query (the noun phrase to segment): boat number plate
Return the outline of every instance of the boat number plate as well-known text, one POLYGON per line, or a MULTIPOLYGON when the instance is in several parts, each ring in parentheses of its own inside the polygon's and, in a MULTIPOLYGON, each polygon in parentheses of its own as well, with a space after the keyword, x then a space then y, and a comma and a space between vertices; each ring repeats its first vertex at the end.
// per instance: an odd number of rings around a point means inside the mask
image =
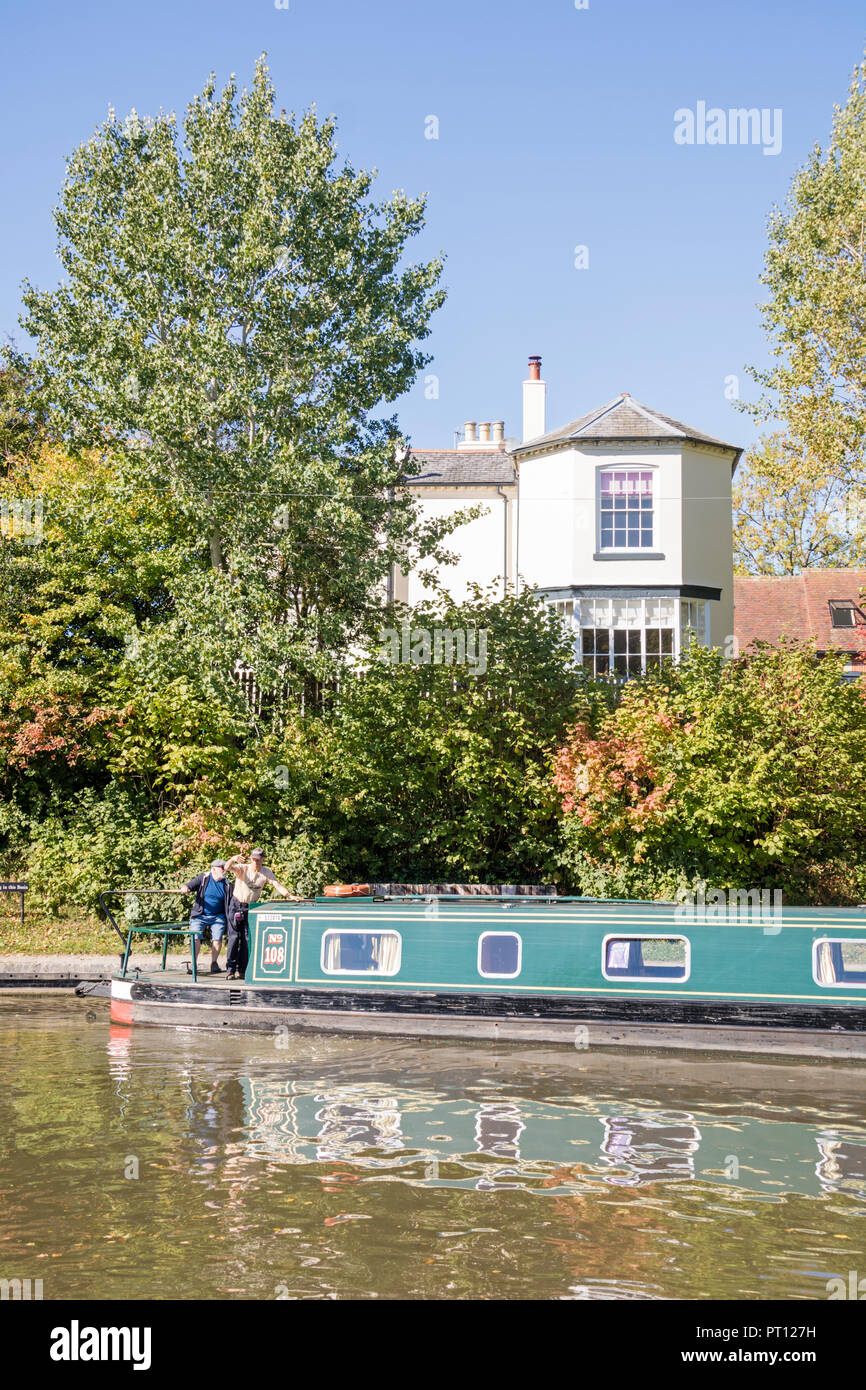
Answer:
POLYGON ((280 974, 284 971, 287 959, 288 949, 288 941, 287 930, 283 927, 267 927, 262 933, 261 942, 261 959, 260 964, 262 972, 266 974, 280 974))

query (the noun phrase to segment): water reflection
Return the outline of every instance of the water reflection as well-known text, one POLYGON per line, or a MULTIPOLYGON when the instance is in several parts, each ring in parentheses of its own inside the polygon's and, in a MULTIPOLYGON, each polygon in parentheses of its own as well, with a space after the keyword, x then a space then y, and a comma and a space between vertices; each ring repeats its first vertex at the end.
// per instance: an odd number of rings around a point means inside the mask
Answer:
POLYGON ((815 1169, 823 1191, 838 1193, 844 1192, 866 1202, 866 1143, 847 1140, 834 1132, 817 1135, 817 1144, 822 1158, 815 1169))
POLYGON ((862 1111, 862 1069, 658 1057, 296 1035, 285 1049, 266 1038, 182 1030, 132 1029, 85 1022, 78 1001, 0 999, 0 1190, 4 1195, 0 1261, 26 1275, 49 1277, 45 1297, 346 1298, 825 1298, 826 1280, 863 1267, 866 1205, 866 1134, 862 1111))
POLYGON ((316 1096, 316 1102, 322 1102, 322 1108, 316 1112, 315 1119, 321 1126, 316 1147, 316 1156, 318 1160, 344 1159, 361 1151, 373 1149, 388 1155, 404 1147, 401 1131, 401 1116, 397 1100, 393 1097, 368 1096, 360 1095, 356 1101, 342 1098, 334 1100, 326 1096, 316 1096))
POLYGON ((640 1117, 617 1115, 603 1120, 604 1136, 601 1148, 602 1155, 625 1172, 605 1174, 605 1181, 613 1184, 633 1186, 664 1180, 695 1177, 694 1156, 700 1147, 701 1133, 690 1114, 679 1117, 640 1117))
POLYGON ((630 1111, 594 1098, 554 1102, 532 1099, 479 1101, 473 1097, 402 1088, 384 1094, 377 1086, 352 1085, 317 1091, 302 1083, 252 1077, 243 1081, 248 1152, 298 1164, 333 1161, 351 1164, 362 1173, 384 1168, 406 1183, 461 1187, 471 1184, 481 1191, 518 1187, 551 1190, 551 1175, 558 1175, 557 1191, 576 1191, 589 1186, 634 1187, 699 1179, 732 1185, 775 1198, 783 1193, 841 1191, 866 1200, 866 1145, 838 1132, 830 1133, 815 1125, 761 1116, 714 1117, 669 1109, 652 1111, 641 1105, 630 1111))

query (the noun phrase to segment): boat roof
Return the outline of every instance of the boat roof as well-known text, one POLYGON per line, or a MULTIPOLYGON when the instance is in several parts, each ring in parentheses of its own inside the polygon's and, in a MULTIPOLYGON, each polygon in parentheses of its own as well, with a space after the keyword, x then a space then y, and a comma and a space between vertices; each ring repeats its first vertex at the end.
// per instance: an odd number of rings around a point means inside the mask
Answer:
MULTIPOLYGON (((533 893, 461 892, 376 892, 376 885, 369 885, 372 891, 363 895, 341 896, 317 896, 306 901, 310 907, 342 910, 346 908, 420 907, 435 903, 445 910, 517 909, 531 916, 545 908, 554 908, 582 917, 608 917, 615 921, 640 925, 639 918, 661 918, 667 934, 690 928, 719 925, 761 926, 769 935, 785 923, 811 927, 832 926, 866 928, 866 904, 843 906, 788 905, 772 899, 761 901, 758 891, 732 893, 722 902, 699 900, 695 902, 602 898, 556 894, 534 889, 533 893)), ((281 908, 288 912, 299 905, 280 900, 255 904, 255 908, 281 908)))

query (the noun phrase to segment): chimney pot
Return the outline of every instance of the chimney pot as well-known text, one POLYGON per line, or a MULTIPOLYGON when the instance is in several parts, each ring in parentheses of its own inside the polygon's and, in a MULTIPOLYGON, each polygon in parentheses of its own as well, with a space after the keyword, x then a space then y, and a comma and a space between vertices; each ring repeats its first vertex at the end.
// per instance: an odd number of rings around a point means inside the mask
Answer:
POLYGON ((500 443, 504 442, 504 421, 500 420, 493 423, 493 442, 500 443))
POLYGON ((523 384, 523 442, 538 438, 546 432, 546 385, 541 378, 541 356, 532 354, 529 358, 529 377, 523 384))
POLYGON ((479 426, 479 442, 490 442, 490 422, 482 422, 479 426))
POLYGON ((476 438, 476 422, 466 421, 464 428, 464 439, 466 443, 475 442, 476 438))

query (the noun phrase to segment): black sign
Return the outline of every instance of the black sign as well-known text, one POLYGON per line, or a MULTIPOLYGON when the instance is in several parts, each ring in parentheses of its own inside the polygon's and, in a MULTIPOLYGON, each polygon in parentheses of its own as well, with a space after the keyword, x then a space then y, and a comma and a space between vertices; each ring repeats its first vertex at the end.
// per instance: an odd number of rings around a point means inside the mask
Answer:
POLYGON ((29 882, 10 882, 0 882, 0 891, 22 893, 29 890, 29 882))

